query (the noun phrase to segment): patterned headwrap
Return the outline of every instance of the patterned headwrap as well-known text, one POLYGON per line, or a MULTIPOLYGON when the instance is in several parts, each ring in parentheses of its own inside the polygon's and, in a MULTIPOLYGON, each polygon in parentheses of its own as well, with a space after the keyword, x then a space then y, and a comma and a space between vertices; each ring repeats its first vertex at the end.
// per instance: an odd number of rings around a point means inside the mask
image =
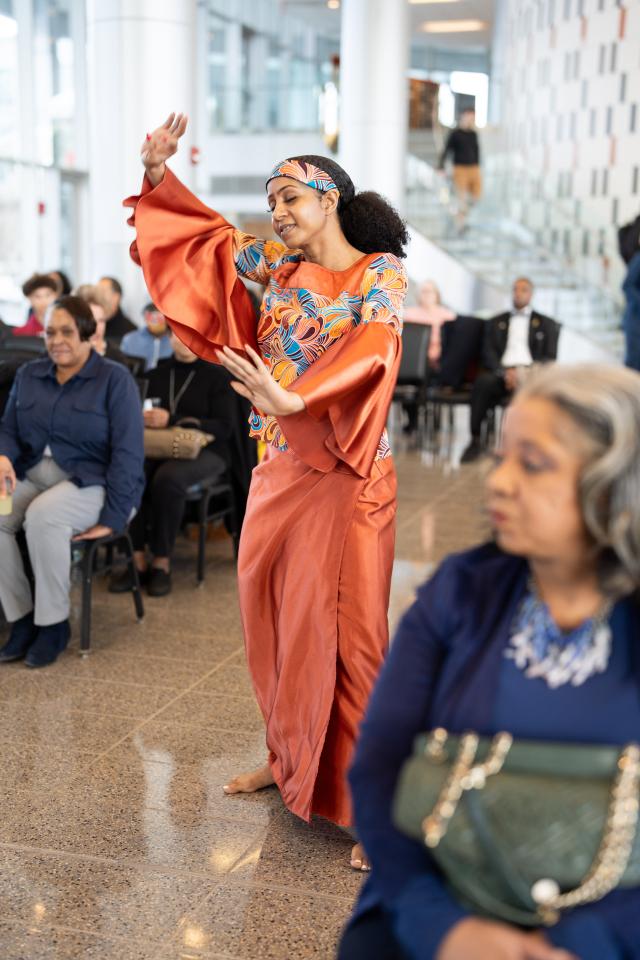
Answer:
POLYGON ((310 163, 295 159, 289 159, 281 162, 275 166, 267 180, 266 185, 274 178, 284 176, 297 180, 316 190, 323 192, 338 188, 330 176, 318 167, 310 163))

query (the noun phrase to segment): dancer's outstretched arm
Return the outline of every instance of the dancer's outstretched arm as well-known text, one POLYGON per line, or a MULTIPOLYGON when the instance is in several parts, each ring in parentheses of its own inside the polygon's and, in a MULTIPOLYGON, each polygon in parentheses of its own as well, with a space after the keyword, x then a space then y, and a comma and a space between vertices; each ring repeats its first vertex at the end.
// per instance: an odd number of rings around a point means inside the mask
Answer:
POLYGON ((166 161, 177 152, 179 139, 184 135, 188 124, 188 117, 181 113, 171 113, 165 122, 150 134, 147 134, 140 149, 141 157, 147 176, 154 187, 164 179, 166 161))

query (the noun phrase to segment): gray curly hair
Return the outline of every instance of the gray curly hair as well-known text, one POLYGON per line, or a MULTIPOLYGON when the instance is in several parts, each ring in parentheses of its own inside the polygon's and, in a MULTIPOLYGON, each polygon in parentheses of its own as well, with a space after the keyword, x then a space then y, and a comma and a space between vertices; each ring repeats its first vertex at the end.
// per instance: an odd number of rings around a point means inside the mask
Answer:
POLYGON ((625 368, 601 364, 551 365, 534 369, 518 393, 518 398, 541 397, 553 402, 575 422, 586 450, 586 461, 580 477, 579 495, 584 522, 596 549, 599 579, 602 590, 611 597, 623 596, 640 588, 640 374, 625 368))

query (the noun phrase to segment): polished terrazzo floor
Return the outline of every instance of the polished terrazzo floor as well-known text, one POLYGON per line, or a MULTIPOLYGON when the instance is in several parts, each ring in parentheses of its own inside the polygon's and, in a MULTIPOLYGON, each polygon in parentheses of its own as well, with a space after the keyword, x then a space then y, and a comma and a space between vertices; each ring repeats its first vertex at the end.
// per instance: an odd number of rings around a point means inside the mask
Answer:
MULTIPOLYGON (((103 581, 95 590, 93 648, 87 660, 77 656, 77 639, 54 667, 33 673, 19 663, 0 667, 0 957, 4 960, 152 960, 330 958, 361 882, 348 866, 350 838, 321 820, 308 827, 286 812, 274 788, 250 797, 226 798, 220 788, 230 775, 264 760, 262 725, 244 665, 233 562, 229 541, 211 542, 205 587, 195 588, 195 544, 181 540, 174 570, 174 591, 170 598, 147 600, 145 622, 136 625, 130 596, 109 596, 103 581)), ((398 442, 399 512, 391 617, 394 622, 432 566, 442 555, 481 540, 486 530, 481 508, 482 470, 476 467, 453 468, 447 450, 441 458, 404 450, 398 442)))

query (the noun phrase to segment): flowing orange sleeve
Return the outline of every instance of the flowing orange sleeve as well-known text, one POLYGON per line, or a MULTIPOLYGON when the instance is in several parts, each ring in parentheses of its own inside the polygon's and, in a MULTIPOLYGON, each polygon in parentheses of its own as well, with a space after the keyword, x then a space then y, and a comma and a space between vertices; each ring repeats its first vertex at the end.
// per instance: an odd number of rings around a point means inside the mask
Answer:
POLYGON ((203 204, 167 168, 163 180, 154 188, 145 176, 141 195, 129 197, 123 204, 134 209, 128 223, 136 228, 136 238, 130 248, 132 258, 142 267, 149 294, 181 340, 200 357, 217 363, 215 351, 225 345, 242 351, 247 343, 257 349, 255 315, 248 293, 238 275, 235 241, 237 230, 220 215, 203 204))
POLYGON ((300 413, 279 418, 280 425, 292 451, 311 466, 323 472, 330 472, 341 460, 362 477, 369 477, 385 425, 397 377, 401 354, 401 338, 395 330, 385 324, 365 324, 346 334, 289 387, 305 399, 306 409, 300 413))

